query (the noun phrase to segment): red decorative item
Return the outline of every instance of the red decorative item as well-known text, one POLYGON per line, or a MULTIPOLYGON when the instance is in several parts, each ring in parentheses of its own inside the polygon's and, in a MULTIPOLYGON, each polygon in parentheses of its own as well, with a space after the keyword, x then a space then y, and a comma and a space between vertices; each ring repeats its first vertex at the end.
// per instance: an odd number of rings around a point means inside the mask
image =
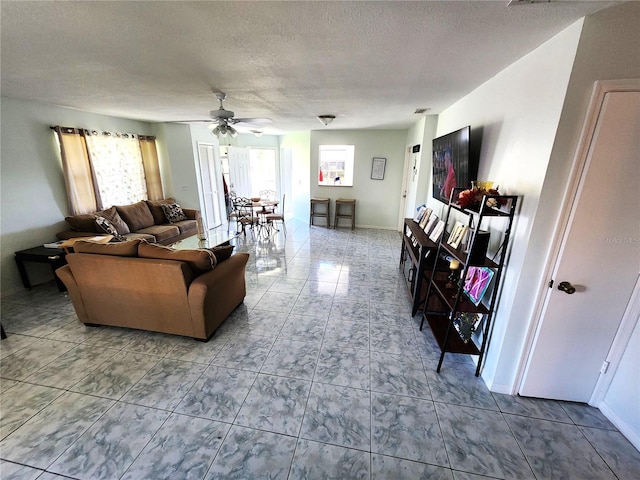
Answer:
MULTIPOLYGON (((497 189, 490 189, 488 190, 477 188, 461 191, 458 197, 458 203, 461 208, 479 209, 482 200, 485 195, 500 195, 497 189)), ((506 204, 505 199, 489 199, 491 200, 495 200, 495 205, 488 205, 491 206, 502 206, 506 204)))
POLYGON ((323 174, 321 169, 319 172, 319 182, 323 182, 323 174))

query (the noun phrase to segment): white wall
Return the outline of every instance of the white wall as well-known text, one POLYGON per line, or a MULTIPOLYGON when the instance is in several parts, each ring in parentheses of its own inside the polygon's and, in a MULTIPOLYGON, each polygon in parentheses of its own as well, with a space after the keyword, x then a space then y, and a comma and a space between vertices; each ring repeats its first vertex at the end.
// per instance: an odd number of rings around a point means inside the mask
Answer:
MULTIPOLYGON (((562 108, 582 25, 581 20, 554 37, 506 69, 440 114, 437 131, 439 136, 471 124, 472 136, 482 140, 478 178, 493 181, 500 185, 500 193, 519 195, 518 212, 507 267, 503 277, 503 288, 494 322, 492 337, 483 372, 483 378, 495 390, 510 389, 513 382, 513 361, 518 358, 522 344, 522 330, 526 328, 527 314, 533 301, 531 294, 536 289, 540 279, 540 259, 527 259, 533 222, 536 214, 562 108), (504 349, 511 357, 512 365, 499 364, 504 349), (518 309, 513 307, 518 295, 518 309)), ((441 203, 430 198, 429 205, 437 208, 441 203)))
POLYGON ((291 181, 292 199, 287 201, 287 211, 292 207, 293 214, 293 218, 303 221, 308 222, 309 216, 309 210, 310 188, 309 182, 310 174, 310 132, 299 132, 282 135, 280 138, 280 145, 282 149, 287 149, 291 152, 292 162, 291 181))
MULTIPOLYGON (((33 102, 2 97, 0 101, 1 129, 1 179, 0 248, 1 292, 3 296, 23 288, 13 257, 14 252, 55 240, 56 233, 67 228, 63 218, 69 214, 59 151, 51 126, 55 125, 151 135, 155 133, 151 124, 33 102)), ((28 263, 27 268, 33 283, 50 280, 52 276, 48 265, 28 263)))
POLYGON ((640 322, 636 321, 635 327, 607 392, 603 403, 599 406, 605 414, 629 439, 640 450, 640 374, 638 370, 640 363, 640 322))
POLYGON ((200 200, 197 181, 196 164, 196 156, 194 156, 194 148, 195 142, 192 136, 191 128, 188 124, 166 123, 155 124, 158 152, 162 166, 169 171, 170 180, 165 183, 163 177, 163 184, 165 197, 173 196, 183 208, 200 208, 200 200))
POLYGON ((436 136, 438 120, 438 116, 434 115, 429 115, 422 118, 408 130, 406 145, 409 148, 415 145, 420 145, 420 153, 414 154, 416 158, 416 174, 414 175, 412 171, 413 167, 413 159, 410 159, 409 172, 407 186, 407 198, 405 208, 404 217, 413 217, 418 206, 426 203, 431 194, 432 162, 432 141, 436 136))
POLYGON ((541 277, 544 266, 549 260, 551 239, 554 233, 570 171, 595 81, 609 79, 640 78, 640 28, 640 2, 628 2, 614 8, 607 9, 585 18, 576 53, 557 131, 542 187, 542 193, 529 240, 529 249, 520 276, 532 279, 520 283, 511 315, 523 319, 512 326, 504 337, 503 351, 496 365, 496 375, 494 379, 497 385, 513 385, 516 380, 519 354, 525 353, 527 330, 533 327, 532 308, 541 290, 545 288, 547 279, 541 277))
POLYGON ((640 20, 640 3, 630 2, 597 13, 577 22, 504 70, 439 115, 437 134, 441 135, 470 124, 473 136, 479 136, 482 140, 478 178, 492 180, 499 184, 501 193, 521 195, 519 209, 508 263, 483 375, 491 390, 508 393, 515 392, 519 364, 525 351, 527 333, 531 326, 534 305, 546 282, 543 274, 570 169, 594 82, 601 79, 640 78, 640 31, 637 27, 640 20))
POLYGON ((397 229, 404 160, 404 155, 407 130, 326 130, 311 132, 310 157, 310 194, 314 197, 331 198, 331 215, 333 216, 334 203, 337 198, 356 198, 356 225, 362 227, 372 227, 390 229, 397 229), (355 145, 354 180, 352 187, 338 186, 318 186, 317 181, 319 146, 322 144, 355 145), (371 180, 372 157, 385 157, 386 161, 384 180, 371 180))

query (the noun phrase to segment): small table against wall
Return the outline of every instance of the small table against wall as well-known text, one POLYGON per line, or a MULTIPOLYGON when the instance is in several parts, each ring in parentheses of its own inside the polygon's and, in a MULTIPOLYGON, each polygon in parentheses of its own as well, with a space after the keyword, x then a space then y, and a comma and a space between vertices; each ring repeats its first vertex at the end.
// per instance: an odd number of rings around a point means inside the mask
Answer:
POLYGON ((63 249, 55 248, 46 248, 41 246, 15 252, 15 259, 22 282, 26 289, 30 289, 31 285, 24 262, 45 263, 49 264, 51 268, 59 291, 64 292, 66 288, 62 281, 55 275, 55 270, 60 267, 66 265, 66 253, 63 249))

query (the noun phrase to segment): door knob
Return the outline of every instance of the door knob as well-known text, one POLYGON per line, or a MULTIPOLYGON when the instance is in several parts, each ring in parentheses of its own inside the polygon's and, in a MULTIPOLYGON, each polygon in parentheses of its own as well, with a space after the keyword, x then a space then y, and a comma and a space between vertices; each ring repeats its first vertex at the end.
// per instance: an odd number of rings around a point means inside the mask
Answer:
POLYGON ((576 291, 575 287, 570 284, 569 282, 563 281, 565 282, 561 282, 558 286, 558 290, 562 291, 568 294, 572 294, 576 291))

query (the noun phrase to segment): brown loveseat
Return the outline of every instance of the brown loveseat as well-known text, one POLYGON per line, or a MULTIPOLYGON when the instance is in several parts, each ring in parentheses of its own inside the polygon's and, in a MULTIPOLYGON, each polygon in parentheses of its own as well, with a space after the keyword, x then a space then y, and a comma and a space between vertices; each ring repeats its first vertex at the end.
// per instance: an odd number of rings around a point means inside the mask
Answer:
POLYGON ((243 302, 246 293, 245 280, 245 268, 249 257, 248 253, 238 253, 226 259, 218 253, 219 261, 210 250, 176 250, 138 240, 117 243, 101 244, 80 240, 74 244, 74 252, 65 256, 68 264, 55 271, 67 288, 79 320, 87 325, 108 325, 174 334, 207 340, 235 308, 243 302))
POLYGON ((169 198, 164 200, 152 201, 141 201, 131 205, 119 206, 113 206, 105 210, 88 214, 69 216, 64 218, 71 229, 57 233, 58 239, 63 240, 79 237, 90 237, 107 233, 99 228, 96 222, 96 216, 104 217, 116 227, 117 233, 129 240, 137 239, 164 245, 169 245, 188 237, 196 234, 200 211, 193 209, 182 209, 187 219, 172 223, 168 221, 161 204, 176 204, 175 199, 169 198))

